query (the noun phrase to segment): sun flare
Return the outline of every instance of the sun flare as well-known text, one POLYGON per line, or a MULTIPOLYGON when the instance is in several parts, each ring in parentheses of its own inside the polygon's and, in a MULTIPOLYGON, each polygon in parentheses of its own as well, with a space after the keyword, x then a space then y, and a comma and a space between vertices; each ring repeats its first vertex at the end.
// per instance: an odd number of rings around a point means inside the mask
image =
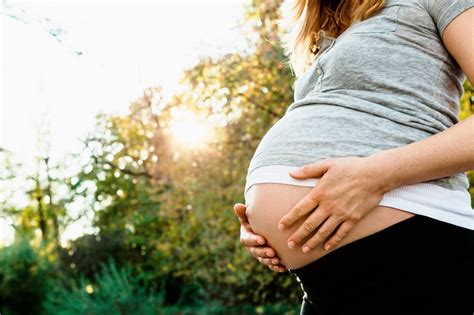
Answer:
POLYGON ((183 109, 179 109, 172 112, 172 118, 168 126, 168 131, 175 141, 179 144, 189 148, 197 148, 203 146, 210 140, 213 133, 211 125, 202 117, 200 117, 195 113, 189 110, 183 109))

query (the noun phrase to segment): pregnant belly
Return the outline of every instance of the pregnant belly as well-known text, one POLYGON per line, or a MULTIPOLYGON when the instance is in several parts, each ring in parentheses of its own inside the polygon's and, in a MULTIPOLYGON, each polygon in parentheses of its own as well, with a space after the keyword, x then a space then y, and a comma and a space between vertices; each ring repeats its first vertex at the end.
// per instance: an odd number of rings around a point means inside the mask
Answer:
POLYGON ((290 269, 294 269, 302 267, 334 251, 343 246, 362 238, 378 232, 390 226, 414 216, 413 213, 390 207, 382 206, 378 206, 361 219, 352 229, 339 245, 328 251, 323 248, 324 244, 320 244, 314 249, 306 254, 302 252, 303 241, 292 249, 288 249, 287 240, 305 220, 307 217, 302 218, 291 227, 283 231, 279 231, 277 227, 279 220, 299 201, 313 188, 309 187, 277 183, 264 183, 251 186, 247 195, 247 214, 250 225, 254 232, 265 237, 268 245, 272 247, 280 258, 283 265, 290 269))

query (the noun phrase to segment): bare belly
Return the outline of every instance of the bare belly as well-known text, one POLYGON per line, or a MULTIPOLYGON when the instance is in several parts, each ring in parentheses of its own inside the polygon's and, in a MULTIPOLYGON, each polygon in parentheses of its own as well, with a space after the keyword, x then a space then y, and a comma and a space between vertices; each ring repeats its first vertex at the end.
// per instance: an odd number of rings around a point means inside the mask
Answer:
POLYGON ((307 218, 305 217, 296 222, 293 226, 282 231, 277 230, 278 221, 312 189, 312 187, 299 186, 286 184, 274 183, 255 184, 248 190, 247 205, 247 214, 250 225, 254 232, 265 237, 268 245, 274 249, 281 260, 281 263, 290 269, 294 269, 302 267, 334 251, 343 246, 362 238, 382 230, 392 225, 414 216, 414 214, 409 212, 394 208, 383 206, 378 206, 361 219, 352 229, 346 237, 342 240, 340 244, 328 251, 323 248, 324 244, 320 244, 308 253, 302 253, 302 246, 304 243, 297 244, 294 249, 289 249, 287 245, 287 240, 307 218))

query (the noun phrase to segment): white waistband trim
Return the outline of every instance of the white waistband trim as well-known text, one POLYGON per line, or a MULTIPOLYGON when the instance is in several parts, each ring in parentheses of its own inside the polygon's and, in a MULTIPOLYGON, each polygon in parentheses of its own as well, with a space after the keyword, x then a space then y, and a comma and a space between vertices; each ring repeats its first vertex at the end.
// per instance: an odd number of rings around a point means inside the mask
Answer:
MULTIPOLYGON (((379 205, 383 206, 387 206, 430 217, 445 222, 473 230, 474 230, 474 211, 471 207, 471 197, 468 191, 451 190, 435 184, 427 183, 419 183, 417 184, 401 186, 385 194, 379 205)), ((268 166, 262 166, 255 169, 247 176, 244 193, 245 199, 250 186, 261 183, 278 183, 302 186, 313 187, 319 182, 320 178, 313 178, 301 180, 293 178, 289 174, 290 171, 299 168, 294 166, 278 165, 272 165, 268 166)))

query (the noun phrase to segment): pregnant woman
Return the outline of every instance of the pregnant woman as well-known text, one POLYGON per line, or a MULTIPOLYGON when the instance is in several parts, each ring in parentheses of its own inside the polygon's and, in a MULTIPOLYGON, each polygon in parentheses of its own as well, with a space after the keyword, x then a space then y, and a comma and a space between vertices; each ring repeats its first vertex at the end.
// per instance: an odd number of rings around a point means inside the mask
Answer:
POLYGON ((458 122, 464 78, 474 81, 474 0, 384 0, 334 1, 298 0, 293 3, 294 18, 284 42, 291 65, 297 76, 294 87, 294 101, 283 116, 262 139, 250 163, 245 188, 245 204, 236 204, 234 209, 241 222, 241 241, 258 260, 277 272, 288 269, 299 281, 304 292, 301 314, 472 314, 474 310, 474 211, 471 207, 466 171, 474 169, 474 116, 458 122))

